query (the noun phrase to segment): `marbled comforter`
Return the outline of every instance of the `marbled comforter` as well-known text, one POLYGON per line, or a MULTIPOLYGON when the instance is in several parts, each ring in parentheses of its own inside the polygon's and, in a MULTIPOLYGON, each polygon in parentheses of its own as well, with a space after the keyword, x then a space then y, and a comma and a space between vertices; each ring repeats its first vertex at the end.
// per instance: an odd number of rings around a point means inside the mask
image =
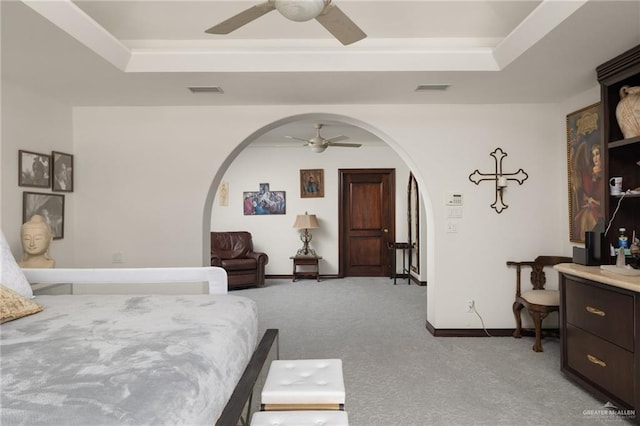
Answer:
POLYGON ((134 295, 65 295, 61 296, 38 296, 36 301, 46 307, 40 313, 0 325, 0 374, 1 378, 0 421, 1 425, 213 425, 223 409, 254 351, 258 340, 257 308, 252 300, 234 295, 134 295))

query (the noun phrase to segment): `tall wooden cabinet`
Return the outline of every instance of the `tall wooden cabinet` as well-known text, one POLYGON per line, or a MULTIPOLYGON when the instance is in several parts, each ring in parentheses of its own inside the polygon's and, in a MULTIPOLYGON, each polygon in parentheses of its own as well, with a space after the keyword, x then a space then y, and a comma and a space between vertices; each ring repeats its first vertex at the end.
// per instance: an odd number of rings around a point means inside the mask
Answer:
MULTIPOLYGON (((620 100, 620 88, 626 85, 631 86, 640 86, 640 45, 600 65, 596 70, 598 80, 601 86, 601 95, 603 118, 603 134, 605 149, 604 155, 605 175, 605 215, 607 222, 612 218, 620 200, 620 196, 610 196, 608 179, 617 175, 623 177, 623 190, 640 188, 640 137, 625 139, 616 118, 616 108, 620 100)), ((640 194, 630 194, 625 196, 606 236, 607 243, 617 246, 618 229, 622 227, 626 228, 630 239, 633 231, 640 237, 640 194)))

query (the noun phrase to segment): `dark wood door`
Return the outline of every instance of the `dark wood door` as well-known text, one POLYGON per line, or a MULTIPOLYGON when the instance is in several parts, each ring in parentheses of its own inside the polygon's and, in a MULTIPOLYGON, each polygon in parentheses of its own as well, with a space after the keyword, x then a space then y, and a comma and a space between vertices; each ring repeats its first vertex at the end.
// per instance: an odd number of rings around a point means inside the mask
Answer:
POLYGON ((340 193, 339 213, 340 217, 340 276, 388 276, 390 272, 390 252, 387 243, 395 240, 395 169, 339 169, 340 193))

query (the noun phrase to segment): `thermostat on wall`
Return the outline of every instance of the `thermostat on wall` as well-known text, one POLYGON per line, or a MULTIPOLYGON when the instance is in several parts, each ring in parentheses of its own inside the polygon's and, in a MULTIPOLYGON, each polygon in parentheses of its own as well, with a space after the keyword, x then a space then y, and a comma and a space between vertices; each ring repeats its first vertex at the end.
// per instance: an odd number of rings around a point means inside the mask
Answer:
POLYGON ((447 198, 446 205, 453 206, 462 206, 463 204, 463 198, 462 194, 458 193, 451 193, 447 195, 447 198))

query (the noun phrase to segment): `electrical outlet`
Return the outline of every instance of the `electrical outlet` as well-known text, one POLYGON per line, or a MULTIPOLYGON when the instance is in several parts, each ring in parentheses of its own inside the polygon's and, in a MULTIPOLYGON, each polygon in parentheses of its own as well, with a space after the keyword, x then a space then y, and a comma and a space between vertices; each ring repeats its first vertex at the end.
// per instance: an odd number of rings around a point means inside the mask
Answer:
POLYGON ((468 299, 465 304, 466 312, 469 313, 473 313, 475 309, 475 303, 473 299, 468 299))

